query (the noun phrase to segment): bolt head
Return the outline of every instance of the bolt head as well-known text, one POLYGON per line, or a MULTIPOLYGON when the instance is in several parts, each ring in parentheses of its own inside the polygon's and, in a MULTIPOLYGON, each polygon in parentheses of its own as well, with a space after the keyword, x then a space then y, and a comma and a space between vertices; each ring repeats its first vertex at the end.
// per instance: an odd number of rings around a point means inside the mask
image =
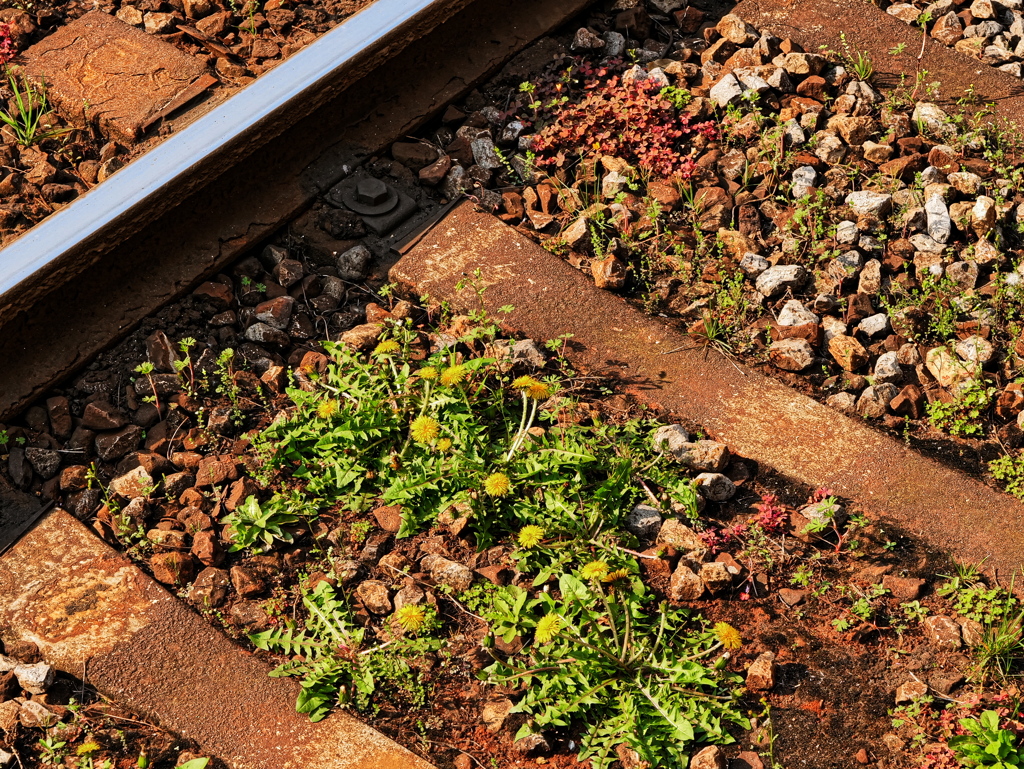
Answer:
POLYGON ((389 191, 387 186, 380 180, 373 178, 367 178, 359 181, 356 187, 356 192, 355 197, 358 202, 367 205, 375 206, 383 203, 389 198, 389 191))

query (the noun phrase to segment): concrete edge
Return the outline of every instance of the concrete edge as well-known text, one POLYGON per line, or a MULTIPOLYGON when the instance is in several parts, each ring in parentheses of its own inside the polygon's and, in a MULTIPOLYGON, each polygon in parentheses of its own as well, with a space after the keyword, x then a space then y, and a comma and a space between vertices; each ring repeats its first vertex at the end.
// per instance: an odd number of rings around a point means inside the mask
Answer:
POLYGON ((697 348, 686 335, 637 310, 620 297, 596 288, 588 278, 511 228, 466 203, 457 208, 391 268, 391 279, 413 294, 448 300, 456 308, 476 307, 476 295, 466 288, 461 294, 454 287, 461 277, 480 268, 485 285, 484 304, 495 316, 499 307, 513 305, 506 326, 536 340, 572 333, 568 356, 586 371, 619 377, 628 391, 644 402, 657 404, 699 424, 740 455, 760 462, 804 484, 830 489, 964 560, 985 563, 1005 580, 1024 563, 1024 505, 1012 497, 926 457, 859 421, 841 414, 756 371, 697 348))
POLYGON ((135 712, 199 744, 202 750, 223 760, 231 769, 430 769, 431 765, 343 711, 315 724, 294 710, 298 686, 294 680, 268 677, 269 667, 236 645, 64 511, 58 509, 45 517, 0 560, 0 625, 4 638, 36 642, 46 662, 95 686, 99 692, 135 712))

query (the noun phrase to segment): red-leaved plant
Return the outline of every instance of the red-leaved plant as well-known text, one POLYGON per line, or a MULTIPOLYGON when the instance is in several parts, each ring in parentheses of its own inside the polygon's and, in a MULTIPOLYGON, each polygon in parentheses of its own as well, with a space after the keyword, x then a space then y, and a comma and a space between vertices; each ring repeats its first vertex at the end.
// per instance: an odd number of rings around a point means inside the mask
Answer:
POLYGON ((691 123, 689 115, 681 114, 670 102, 659 95, 661 87, 647 80, 640 80, 623 85, 617 76, 600 85, 593 85, 581 100, 574 104, 566 104, 556 114, 553 120, 537 134, 532 146, 539 164, 560 167, 582 155, 610 155, 647 169, 661 177, 690 178, 695 168, 694 160, 684 149, 684 137, 698 132, 712 139, 718 135, 713 122, 691 123))
POLYGON ((777 496, 770 494, 764 494, 760 503, 756 505, 758 513, 746 522, 719 529, 708 529, 698 534, 712 553, 717 553, 730 547, 740 545, 750 532, 751 526, 758 526, 765 534, 772 535, 782 533, 786 529, 789 520, 786 508, 779 504, 777 496))
POLYGON ((17 52, 15 44, 11 36, 11 31, 9 25, 5 24, 0 24, 0 65, 5 65, 14 59, 17 52))
POLYGON ((789 520, 788 514, 784 507, 780 505, 777 497, 772 494, 763 494, 761 503, 756 505, 758 513, 753 520, 768 534, 779 534, 786 530, 789 520))

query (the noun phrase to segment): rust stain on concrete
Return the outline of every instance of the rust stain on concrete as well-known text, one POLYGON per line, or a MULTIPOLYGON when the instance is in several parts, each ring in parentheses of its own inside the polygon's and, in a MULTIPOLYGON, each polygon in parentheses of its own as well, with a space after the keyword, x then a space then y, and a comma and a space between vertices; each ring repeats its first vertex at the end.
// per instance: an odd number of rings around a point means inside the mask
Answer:
POLYGON ((832 489, 963 559, 986 562, 1006 578, 1024 562, 1024 504, 942 464, 922 456, 862 422, 842 415, 766 376, 716 355, 693 350, 690 338, 633 308, 621 298, 596 288, 586 277, 499 221, 464 202, 392 268, 391 278, 417 295, 427 294, 467 309, 478 305, 471 288, 456 292, 455 283, 479 269, 488 287, 483 302, 492 313, 506 304, 515 308, 506 323, 513 330, 541 340, 572 333, 569 356, 591 371, 617 375, 640 400, 658 404, 702 425, 709 433, 743 456, 762 462, 802 483, 832 489))
POLYGON ((269 678, 270 668, 224 636, 64 511, 58 510, 46 516, 0 560, 0 634, 4 639, 33 640, 49 663, 94 685, 102 694, 192 740, 233 769, 432 769, 430 764, 342 711, 315 725, 293 710, 299 685, 293 680, 269 678))
POLYGON ((35 642, 49 662, 63 669, 80 674, 83 666, 89 659, 108 652, 123 638, 137 632, 150 621, 149 613, 162 601, 174 600, 154 585, 150 591, 136 568, 96 538, 81 536, 82 524, 64 513, 49 515, 44 524, 38 525, 0 560, 0 595, 5 596, 0 611, 0 626, 11 628, 20 638, 35 642))

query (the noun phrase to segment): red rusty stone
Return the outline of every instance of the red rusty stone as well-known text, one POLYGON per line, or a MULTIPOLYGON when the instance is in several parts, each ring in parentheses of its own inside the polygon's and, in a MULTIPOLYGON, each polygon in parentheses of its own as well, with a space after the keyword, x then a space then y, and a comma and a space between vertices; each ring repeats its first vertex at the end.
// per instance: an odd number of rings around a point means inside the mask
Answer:
POLYGON ((203 487, 218 486, 238 478, 238 471, 236 463, 229 457, 212 456, 203 458, 198 464, 196 471, 196 487, 203 487))
POLYGON ((71 434, 73 427, 68 399, 62 396, 56 396, 46 400, 47 411, 52 431, 55 437, 62 440, 67 439, 71 434))
POLYGON ((82 424, 86 428, 93 430, 111 430, 120 428, 128 423, 128 418, 122 411, 108 402, 102 401, 95 401, 86 405, 83 416, 82 424))
POLYGON ((996 402, 995 409, 996 414, 999 418, 1008 420, 1016 417, 1024 408, 1024 386, 1015 382, 1009 384, 999 395, 996 402))

